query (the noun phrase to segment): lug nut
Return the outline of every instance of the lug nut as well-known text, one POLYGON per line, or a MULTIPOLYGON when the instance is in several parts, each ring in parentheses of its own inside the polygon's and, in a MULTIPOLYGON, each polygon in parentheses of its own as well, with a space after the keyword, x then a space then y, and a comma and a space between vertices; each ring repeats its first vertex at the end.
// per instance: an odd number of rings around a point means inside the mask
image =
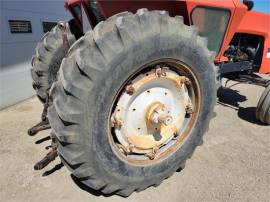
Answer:
POLYGON ((126 86, 126 93, 130 95, 131 95, 135 92, 135 88, 131 85, 127 85, 129 86, 126 86))
POLYGON ((150 153, 147 153, 146 155, 150 160, 154 160, 155 156, 155 153, 154 155, 151 151, 150 153))
POLYGON ((191 83, 190 79, 184 76, 181 76, 179 82, 180 86, 182 86, 182 84, 190 85, 191 83))
POLYGON ((129 154, 131 151, 132 153, 135 147, 133 144, 129 144, 128 149, 127 147, 129 154))
POLYGON ((145 154, 145 156, 147 156, 150 160, 154 160, 157 153, 159 149, 158 147, 154 147, 153 149, 152 147, 152 151, 148 153, 145 154))
POLYGON ((177 130, 175 133, 174 131, 174 136, 175 138, 179 136, 179 132, 177 130))
POLYGON ((128 153, 126 149, 123 145, 119 144, 117 144, 117 146, 120 152, 124 154, 125 155, 129 154, 128 153))
POLYGON ((185 110, 187 114, 192 114, 193 112, 193 107, 192 103, 188 103, 186 106, 185 110))
POLYGON ((170 125, 171 124, 173 120, 171 116, 167 116, 163 122, 165 125, 170 125))
POLYGON ((165 69, 160 67, 161 66, 157 66, 157 67, 155 71, 155 75, 159 77, 164 76, 166 76, 166 70, 165 69))
POLYGON ((187 85, 191 85, 191 82, 189 78, 185 77, 184 83, 187 85))
POLYGON ((123 121, 119 118, 117 118, 115 114, 111 117, 111 126, 115 128, 121 128, 123 124, 123 121))

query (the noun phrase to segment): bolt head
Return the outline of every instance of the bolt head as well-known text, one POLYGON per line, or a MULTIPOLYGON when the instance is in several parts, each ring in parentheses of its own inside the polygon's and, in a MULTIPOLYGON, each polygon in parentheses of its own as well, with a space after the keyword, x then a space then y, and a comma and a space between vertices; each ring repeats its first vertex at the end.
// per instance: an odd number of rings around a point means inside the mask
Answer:
POLYGON ((187 85, 191 85, 191 83, 190 79, 186 77, 184 83, 187 85))
POLYGON ((135 88, 131 85, 127 85, 129 86, 126 86, 126 93, 130 95, 131 95, 135 92, 135 88))
POLYGON ((178 137, 179 136, 179 132, 177 131, 174 133, 174 137, 178 137))
POLYGON ((185 109, 187 114, 192 114, 193 112, 193 107, 192 103, 189 103, 187 104, 185 109))
POLYGON ((131 144, 128 146, 128 151, 131 152, 134 150, 135 146, 131 144))
POLYGON ((168 125, 172 124, 173 120, 174 119, 170 116, 167 116, 164 121, 165 126, 166 125, 168 125))

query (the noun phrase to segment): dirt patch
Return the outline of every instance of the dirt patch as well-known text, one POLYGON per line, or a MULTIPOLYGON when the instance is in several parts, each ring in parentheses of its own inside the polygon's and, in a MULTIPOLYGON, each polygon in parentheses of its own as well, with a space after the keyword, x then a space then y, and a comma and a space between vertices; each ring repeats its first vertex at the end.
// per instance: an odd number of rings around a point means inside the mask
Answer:
POLYGON ((184 201, 269 201, 270 195, 269 189, 270 185, 270 127, 261 125, 254 118, 251 108, 256 106, 263 88, 249 85, 241 84, 224 91, 224 97, 219 100, 215 108, 216 115, 211 122, 210 129, 204 138, 204 145, 197 148, 192 158, 187 161, 186 167, 181 173, 176 173, 156 188, 151 187, 141 193, 133 193, 128 199, 117 196, 105 197, 96 191, 87 189, 73 180, 66 168, 61 165, 59 158, 43 170, 39 171, 33 171, 33 164, 39 160, 48 152, 45 147, 51 144, 47 137, 50 131, 39 132, 34 138, 27 135, 27 129, 39 121, 42 110, 42 104, 36 99, 32 99, 10 108, 0 111, 0 155, 1 159, 0 168, 0 201, 39 201, 46 202, 61 201, 65 202, 74 201, 108 202, 115 201, 173 201, 177 202, 184 201))

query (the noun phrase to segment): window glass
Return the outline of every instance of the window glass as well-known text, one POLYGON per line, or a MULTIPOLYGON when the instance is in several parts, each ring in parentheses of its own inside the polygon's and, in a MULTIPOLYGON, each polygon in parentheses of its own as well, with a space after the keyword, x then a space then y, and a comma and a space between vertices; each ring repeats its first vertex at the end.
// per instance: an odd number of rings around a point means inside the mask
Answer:
POLYGON ((44 33, 50 32, 52 28, 56 26, 57 24, 57 22, 42 22, 43 30, 44 33))
POLYGON ((218 53, 222 44, 223 39, 226 31, 230 16, 230 12, 228 10, 224 10, 212 8, 200 7, 196 7, 193 11, 191 16, 193 24, 197 26, 199 30, 199 35, 208 38, 208 49, 212 51, 216 51, 216 53, 218 53))
POLYGON ((30 21, 20 20, 9 20, 9 25, 11 34, 12 33, 32 33, 31 21, 30 23, 30 21))

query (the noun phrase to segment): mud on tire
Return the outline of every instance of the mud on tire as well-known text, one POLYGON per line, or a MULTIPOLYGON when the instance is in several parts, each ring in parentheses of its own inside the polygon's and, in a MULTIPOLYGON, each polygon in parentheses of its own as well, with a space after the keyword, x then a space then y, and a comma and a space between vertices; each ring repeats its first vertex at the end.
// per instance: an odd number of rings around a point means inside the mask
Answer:
POLYGON ((202 136, 207 129, 212 113, 216 98, 215 79, 211 53, 207 49, 207 40, 198 36, 195 27, 190 27, 183 24, 182 16, 170 17, 166 11, 154 11, 150 12, 145 9, 139 9, 136 14, 126 12, 116 15, 97 25, 94 30, 87 33, 73 45, 68 54, 61 64, 59 80, 53 84, 50 95, 53 99, 53 104, 49 109, 49 118, 52 128, 56 132, 59 143, 58 152, 62 161, 75 177, 79 179, 84 184, 105 194, 116 194, 128 197, 133 191, 141 191, 152 185, 157 186, 165 179, 172 175, 179 167, 184 167, 185 162, 192 154, 196 146, 201 143, 202 136), (118 158, 113 151, 108 140, 108 127, 107 123, 114 96, 124 81, 142 65, 161 58, 174 58, 183 62, 191 67, 201 87, 201 105, 197 121, 189 137, 182 147, 170 156, 162 161, 148 166, 134 166, 118 158))
MULTIPOLYGON (((35 55, 33 55, 31 65, 32 63, 31 74, 33 81, 33 87, 40 101, 44 103, 46 99, 49 90, 52 84, 56 79, 58 70, 59 70, 61 62, 65 55, 65 50, 63 46, 63 42, 61 33, 60 28, 58 23, 51 31, 46 33, 41 40, 37 45, 35 55)), ((74 18, 68 22, 64 22, 66 29, 67 37, 70 47, 81 35, 81 33, 77 31, 75 27, 75 23, 74 18)))

